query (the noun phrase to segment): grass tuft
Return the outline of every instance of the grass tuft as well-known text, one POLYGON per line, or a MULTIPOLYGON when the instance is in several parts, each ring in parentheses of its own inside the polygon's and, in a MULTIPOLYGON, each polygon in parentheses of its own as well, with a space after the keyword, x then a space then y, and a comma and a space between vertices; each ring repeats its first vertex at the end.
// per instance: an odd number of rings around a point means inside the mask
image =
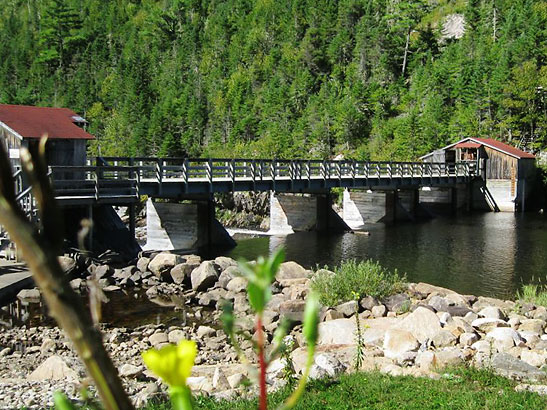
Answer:
POLYGON ((397 270, 391 272, 382 266, 377 262, 370 260, 358 262, 354 260, 344 262, 333 272, 325 270, 319 270, 312 279, 312 289, 318 293, 321 303, 325 306, 335 306, 342 303, 353 300, 353 295, 356 293, 362 296, 369 295, 380 299, 390 295, 404 291, 406 288, 406 278, 398 274, 397 270))
POLYGON ((539 306, 547 307, 547 285, 538 284, 527 284, 529 285, 524 285, 521 291, 517 292, 517 296, 518 300, 528 303, 532 303, 539 306))

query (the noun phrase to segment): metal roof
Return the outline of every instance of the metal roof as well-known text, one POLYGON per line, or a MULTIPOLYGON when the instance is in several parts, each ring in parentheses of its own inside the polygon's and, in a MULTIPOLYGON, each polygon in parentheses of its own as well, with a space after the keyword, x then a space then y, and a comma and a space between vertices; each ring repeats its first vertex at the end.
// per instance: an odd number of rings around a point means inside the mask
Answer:
MULTIPOLYGON (((468 137, 454 143, 441 148, 441 150, 446 150, 451 148, 460 147, 460 144, 473 143, 479 144, 490 148, 506 154, 519 159, 529 158, 530 159, 536 159, 535 155, 521 150, 500 141, 488 138, 478 138, 468 137)), ((429 153, 419 158, 421 159, 425 158, 431 155, 433 153, 429 153)))
POLYGON ((0 104, 0 125, 13 132, 20 138, 40 138, 46 134, 51 139, 94 139, 95 137, 76 125, 75 118, 82 118, 77 114, 68 108, 58 108, 14 105, 0 104))

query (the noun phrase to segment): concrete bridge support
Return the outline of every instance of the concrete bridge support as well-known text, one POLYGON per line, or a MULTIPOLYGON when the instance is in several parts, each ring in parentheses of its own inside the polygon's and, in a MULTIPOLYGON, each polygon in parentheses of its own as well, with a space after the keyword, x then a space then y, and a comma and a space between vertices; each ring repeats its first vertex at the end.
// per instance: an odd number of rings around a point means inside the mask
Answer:
POLYGON ((210 246, 227 247, 235 247, 235 242, 221 224, 216 219, 213 199, 207 196, 201 199, 180 203, 154 202, 151 198, 147 202, 147 241, 144 250, 193 250, 210 246))
POLYGON ((332 199, 329 192, 325 192, 310 194, 280 194, 272 192, 270 198, 270 233, 275 234, 287 234, 302 231, 320 230, 321 231, 338 231, 340 232, 352 230, 332 208, 332 199))

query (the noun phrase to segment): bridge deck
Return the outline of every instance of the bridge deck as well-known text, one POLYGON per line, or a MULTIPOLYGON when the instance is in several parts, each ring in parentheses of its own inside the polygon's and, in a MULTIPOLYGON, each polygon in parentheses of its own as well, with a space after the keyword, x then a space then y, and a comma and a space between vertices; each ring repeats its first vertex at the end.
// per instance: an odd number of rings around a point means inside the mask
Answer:
MULTIPOLYGON (((50 171, 57 198, 63 205, 72 205, 93 203, 114 204, 125 204, 137 201, 141 195, 169 198, 181 197, 187 194, 206 194, 218 192, 247 191, 310 192, 337 187, 379 189, 387 190, 433 186, 447 187, 468 182, 475 176, 476 164, 472 162, 452 163, 383 162, 300 160, 203 159, 167 158, 132 158, 113 157, 95 159, 96 166, 52 166, 50 171)), ((30 201, 30 190, 20 190, 19 199, 30 201)), ((22 180, 18 185, 22 187, 22 180)))

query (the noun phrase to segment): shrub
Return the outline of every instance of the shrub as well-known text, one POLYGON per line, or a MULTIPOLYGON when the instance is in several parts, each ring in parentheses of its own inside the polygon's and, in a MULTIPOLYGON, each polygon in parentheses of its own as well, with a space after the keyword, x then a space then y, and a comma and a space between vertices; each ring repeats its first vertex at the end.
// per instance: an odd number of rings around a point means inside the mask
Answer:
POLYGON ((391 272, 373 260, 359 261, 352 260, 344 262, 333 272, 326 270, 319 270, 312 279, 312 288, 318 293, 321 303, 325 306, 334 306, 352 300, 355 293, 362 296, 369 295, 380 299, 385 297, 405 290, 405 284, 406 278, 398 274, 397 270, 391 272))

